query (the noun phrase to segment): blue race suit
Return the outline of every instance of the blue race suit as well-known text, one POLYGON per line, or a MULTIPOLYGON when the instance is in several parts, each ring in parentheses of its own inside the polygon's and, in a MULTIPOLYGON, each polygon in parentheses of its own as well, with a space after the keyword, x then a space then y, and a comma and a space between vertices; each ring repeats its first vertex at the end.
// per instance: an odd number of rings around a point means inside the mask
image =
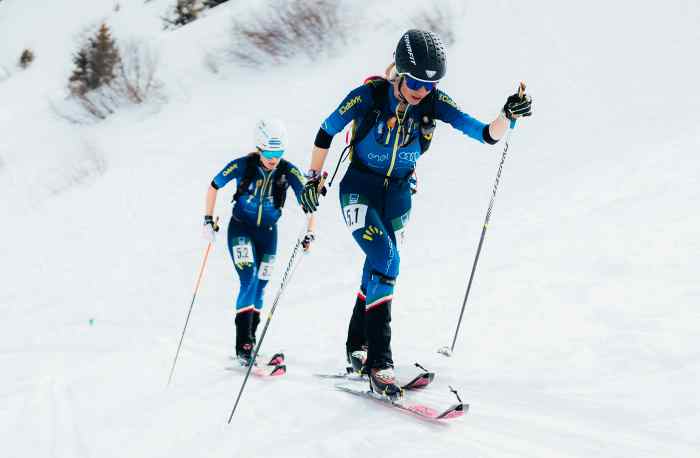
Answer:
POLYGON ((270 278, 274 265, 277 248, 277 222, 281 215, 281 209, 275 206, 274 195, 276 187, 281 186, 284 191, 276 191, 286 193, 286 183, 290 184, 299 202, 305 179, 298 168, 287 162, 286 172, 282 172, 283 167, 279 163, 275 170, 269 171, 264 168, 257 155, 243 157, 232 161, 215 176, 211 184, 217 190, 236 178, 239 187, 245 180, 247 166, 256 168, 246 189, 242 189, 241 194, 235 202, 228 228, 228 248, 240 281, 240 288, 236 302, 237 351, 246 343, 252 343, 255 339, 255 332, 260 319, 259 315, 263 305, 264 289, 270 278))
MULTIPOLYGON (((353 147, 351 164, 339 186, 340 201, 343 217, 354 238, 366 256, 359 290, 349 329, 346 350, 350 353, 366 344, 368 348, 367 367, 380 368, 393 366, 390 345, 391 306, 395 281, 398 276, 400 261, 399 248, 402 244, 411 209, 411 194, 408 181, 421 154, 420 137, 420 121, 423 108, 400 103, 393 93, 393 84, 386 84, 387 96, 380 115, 366 136, 353 147)), ((330 136, 340 133, 351 120, 358 124, 375 106, 372 88, 367 83, 350 92, 331 115, 320 126, 330 136)), ((494 143, 488 133, 488 125, 479 121, 460 110, 454 101, 443 91, 435 89, 431 99, 433 118, 446 122, 470 137, 482 142, 494 143)))

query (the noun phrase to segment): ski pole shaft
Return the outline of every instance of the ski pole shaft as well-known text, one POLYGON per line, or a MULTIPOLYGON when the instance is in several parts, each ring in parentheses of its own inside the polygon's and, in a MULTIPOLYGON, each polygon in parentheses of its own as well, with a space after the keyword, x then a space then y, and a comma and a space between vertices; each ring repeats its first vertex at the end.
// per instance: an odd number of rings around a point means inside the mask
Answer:
POLYGON ((303 237, 302 235, 305 231, 306 225, 303 232, 300 233, 284 274, 279 288, 274 300, 258 342, 253 351, 252 357, 236 399, 227 423, 230 424, 237 408, 253 367, 267 331, 282 294, 297 268, 299 263, 296 258, 300 252, 303 237))
POLYGON ((170 372, 168 382, 168 386, 170 385, 173 375, 176 364, 187 327, 195 301, 196 297, 207 261, 212 245, 210 241, 206 248, 204 256, 199 272, 196 283, 192 299, 187 315, 186 319, 173 362, 170 372))
MULTIPOLYGON (((494 204, 496 195, 500 181, 502 171, 509 147, 511 133, 515 127, 516 121, 511 119, 509 128, 506 135, 505 144, 489 204, 479 241, 476 254, 473 263, 465 295, 454 335, 450 349, 450 355, 454 350, 467 302, 472 285, 481 251, 490 219, 494 204)), ((518 95, 522 98, 525 92, 525 82, 520 82, 518 90, 518 95)))

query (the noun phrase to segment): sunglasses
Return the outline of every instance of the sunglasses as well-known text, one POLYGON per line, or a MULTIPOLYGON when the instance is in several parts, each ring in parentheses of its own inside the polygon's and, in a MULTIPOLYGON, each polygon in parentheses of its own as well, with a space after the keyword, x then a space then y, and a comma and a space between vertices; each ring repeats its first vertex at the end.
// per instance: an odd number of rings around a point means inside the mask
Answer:
POLYGON ((264 158, 269 159, 278 159, 282 157, 285 151, 281 150, 272 151, 270 150, 261 150, 260 153, 264 158))
POLYGON ((436 86, 438 82, 430 82, 418 80, 407 74, 404 77, 407 87, 411 90, 416 91, 422 88, 424 88, 429 92, 433 90, 436 86))

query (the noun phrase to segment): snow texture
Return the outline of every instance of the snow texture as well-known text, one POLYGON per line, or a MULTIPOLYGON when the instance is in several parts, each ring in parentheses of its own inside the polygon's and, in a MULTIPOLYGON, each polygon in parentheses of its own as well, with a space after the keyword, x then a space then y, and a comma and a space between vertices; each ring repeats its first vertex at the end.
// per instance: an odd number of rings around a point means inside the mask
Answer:
MULTIPOLYGON (((321 204, 315 250, 304 258, 271 323, 262 351, 285 350, 289 373, 280 381, 250 380, 231 425, 225 424, 243 376, 224 370, 233 349, 233 308, 238 285, 224 242, 220 239, 209 259, 171 387, 165 387, 205 247, 200 235, 205 190, 221 166, 252 149, 252 126, 261 115, 285 119, 291 140, 286 157, 305 170, 316 129, 347 92, 369 75, 383 73, 399 37, 424 2, 350 2, 345 9, 352 37, 333 58, 258 69, 241 68, 225 58, 231 22, 249 3, 228 1, 186 27, 164 32, 160 18, 175 2, 162 0, 64 0, 60 2, 1 1, 0 6, 0 315, 0 427, 4 457, 353 457, 357 456, 408 457, 454 456, 491 458, 698 457, 700 352, 697 260, 700 255, 700 134, 695 117, 700 103, 698 59, 700 6, 693 1, 643 2, 438 2, 439 7, 455 7, 455 43, 448 51, 448 76, 439 84, 470 114, 490 122, 522 78, 534 100, 534 114, 515 129, 485 243, 454 356, 445 359, 435 349, 450 344, 503 147, 481 145, 440 124, 430 151, 419 163, 419 182, 393 308, 393 349, 398 365, 419 361, 439 374, 429 392, 444 392, 453 384, 472 407, 464 419, 444 427, 427 424, 338 391, 311 374, 342 369, 345 334, 363 259, 341 220, 335 188, 321 204), (105 20, 118 41, 140 40, 158 51, 165 101, 126 109, 96 125, 70 124, 52 109, 65 98, 72 53, 105 20), (37 56, 26 71, 16 65, 25 47, 37 56)), ((290 199, 281 222, 278 264, 266 295, 268 308, 305 217, 290 199)), ((228 219, 231 185, 220 193, 216 214, 228 219)), ((331 168, 343 143, 337 136, 325 168, 331 168)))

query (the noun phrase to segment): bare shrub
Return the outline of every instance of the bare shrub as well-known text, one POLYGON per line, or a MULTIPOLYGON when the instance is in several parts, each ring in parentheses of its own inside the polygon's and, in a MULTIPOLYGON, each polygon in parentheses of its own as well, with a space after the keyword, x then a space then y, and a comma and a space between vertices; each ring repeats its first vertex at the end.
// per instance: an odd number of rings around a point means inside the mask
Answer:
POLYGON ((30 49, 25 49, 22 53, 19 60, 19 65, 22 69, 26 69, 34 60, 35 56, 32 50, 30 49))
POLYGON ((118 86, 122 87, 122 93, 130 103, 140 104, 159 93, 162 87, 162 83, 156 78, 156 72, 158 67, 159 61, 158 57, 151 48, 134 42, 129 42, 124 48, 122 52, 122 59, 117 80, 118 86))
POLYGON ((448 3, 443 3, 426 10, 412 17, 411 21, 413 26, 419 29, 431 31, 438 34, 446 46, 452 46, 456 40, 456 30, 457 19, 465 14, 457 10, 448 3))
POLYGON ((253 17, 246 20, 235 18, 232 30, 232 48, 229 53, 232 59, 250 66, 261 66, 267 64, 280 64, 300 55, 306 56, 309 60, 313 61, 326 54, 333 49, 337 39, 344 41, 345 36, 341 22, 341 12, 338 0, 275 0, 270 3, 265 11, 260 11, 253 17))

